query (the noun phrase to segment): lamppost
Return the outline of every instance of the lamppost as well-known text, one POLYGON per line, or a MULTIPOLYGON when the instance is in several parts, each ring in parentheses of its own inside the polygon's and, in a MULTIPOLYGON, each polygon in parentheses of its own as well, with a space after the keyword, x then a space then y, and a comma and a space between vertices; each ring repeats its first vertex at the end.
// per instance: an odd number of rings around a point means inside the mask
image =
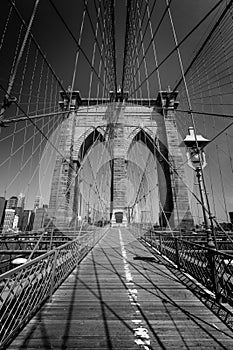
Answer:
POLYGON ((187 148, 187 153, 186 153, 188 160, 188 165, 195 171, 198 183, 199 190, 200 194, 200 199, 202 207, 204 224, 207 237, 207 245, 213 248, 214 244, 212 236, 213 226, 212 217, 210 211, 209 205, 208 198, 203 182, 203 170, 207 164, 205 154, 203 149, 210 141, 201 135, 195 135, 194 128, 189 126, 189 134, 185 137, 184 142, 187 148), (208 219, 207 212, 210 214, 208 219), (211 223, 211 228, 209 222, 209 218, 211 223), (206 212, 206 206, 208 210, 206 212))

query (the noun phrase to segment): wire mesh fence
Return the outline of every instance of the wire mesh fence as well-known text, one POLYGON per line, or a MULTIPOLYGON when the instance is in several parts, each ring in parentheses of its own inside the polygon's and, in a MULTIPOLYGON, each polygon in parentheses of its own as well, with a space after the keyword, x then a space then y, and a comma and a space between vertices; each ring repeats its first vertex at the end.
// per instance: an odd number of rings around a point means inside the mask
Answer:
POLYGON ((178 269, 181 269, 193 277, 207 289, 214 293, 216 300, 220 302, 223 301, 232 306, 233 304, 233 253, 230 254, 232 242, 223 241, 217 242, 217 248, 213 249, 209 248, 203 235, 200 235, 200 240, 197 244, 193 239, 188 240, 187 236, 183 239, 177 235, 166 232, 157 232, 144 227, 141 225, 135 225, 131 227, 133 231, 140 240, 147 243, 161 254, 166 257, 176 265, 178 269), (224 247, 224 251, 219 250, 220 247, 224 247), (225 252, 227 249, 228 253, 225 252))
POLYGON ((62 245, 26 263, 21 266, 0 275, 0 348, 4 349, 6 345, 10 342, 17 333, 31 318, 47 299, 51 298, 53 293, 83 258, 107 231, 99 228, 94 231, 90 231, 78 238, 62 245))

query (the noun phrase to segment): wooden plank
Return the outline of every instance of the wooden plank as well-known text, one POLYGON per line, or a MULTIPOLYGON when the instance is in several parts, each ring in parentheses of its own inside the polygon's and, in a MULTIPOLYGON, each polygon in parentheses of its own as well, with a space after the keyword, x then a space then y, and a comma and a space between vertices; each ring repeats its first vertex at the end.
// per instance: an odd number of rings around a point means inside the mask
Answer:
POLYGON ((116 349, 139 349, 135 329, 144 328, 148 331, 151 349, 233 349, 233 333, 183 285, 176 276, 157 260, 143 259, 143 257, 152 257, 151 253, 143 246, 124 228, 120 229, 122 240, 120 240, 119 229, 114 227, 73 272, 56 292, 51 303, 47 303, 18 336, 8 348, 12 350, 19 349, 116 349), (141 259, 134 259, 140 255, 141 259))

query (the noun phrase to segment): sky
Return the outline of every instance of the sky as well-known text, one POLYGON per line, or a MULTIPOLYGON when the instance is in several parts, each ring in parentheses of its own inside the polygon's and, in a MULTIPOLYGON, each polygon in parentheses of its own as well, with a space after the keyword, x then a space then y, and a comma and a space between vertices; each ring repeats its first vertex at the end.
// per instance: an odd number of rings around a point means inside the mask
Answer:
MULTIPOLYGON (((1 181, 0 194, 2 196, 7 188, 6 197, 25 191, 29 193, 27 205, 31 206, 38 189, 38 175, 36 171, 29 187, 27 176, 32 176, 46 146, 39 134, 29 140, 36 130, 28 123, 27 128, 21 122, 16 127, 12 125, 7 128, 2 128, 0 136, 1 147, 0 164, 1 181), (36 153, 23 170, 16 176, 17 171, 29 158, 33 149, 36 153), (11 160, 5 161, 16 149, 20 149, 11 160), (22 139, 28 140, 26 147, 20 148, 22 139), (41 144, 36 151, 36 143, 41 144), (15 135, 12 142, 11 134, 15 135)), ((77 49, 77 45, 55 12, 48 0, 41 0, 38 7, 32 29, 32 33, 60 81, 65 88, 71 85, 77 49)), ((36 108, 36 113, 54 111, 58 110, 59 90, 55 90, 54 77, 43 65, 42 60, 38 54, 37 59, 37 64, 35 65, 36 50, 32 43, 29 49, 27 43, 24 54, 13 88, 13 91, 18 98, 21 89, 22 96, 20 102, 23 108, 32 116, 36 108), (44 98, 47 103, 42 103, 44 98), (41 86, 39 82, 41 78, 41 86)), ((18 42, 21 43, 24 32, 17 17, 14 12, 9 16, 9 0, 0 0, 0 11, 2 19, 0 25, 0 82, 6 90, 18 42)), ((171 10, 176 30, 178 41, 182 40, 185 36, 218 1, 214 0, 173 0, 171 4, 171 10)), ((117 85, 121 84, 123 64, 126 16, 126 0, 115 0, 115 37, 116 51, 117 85)), ((53 0, 54 3, 78 41, 83 16, 84 0, 53 0)), ((220 7, 199 27, 181 47, 181 54, 185 68, 197 51, 197 49, 208 33, 222 7, 220 7)), ((174 47, 174 41, 168 16, 166 16, 160 26, 155 38, 158 60, 160 63, 174 47)), ((162 89, 173 88, 181 75, 176 52, 159 69, 162 85, 162 89)), ((74 88, 80 91, 82 97, 88 97, 91 72, 90 66, 80 52, 75 79, 74 88)), ((91 62, 93 52, 94 40, 90 22, 86 15, 81 42, 81 46, 91 62)), ((227 124, 226 120, 216 122, 213 130, 208 127, 208 123, 213 123, 209 118, 197 123, 200 131, 209 138, 213 137, 216 132, 227 124)), ((28 22, 35 1, 29 0, 15 0, 16 5, 23 18, 28 22)), ((166 5, 166 0, 157 0, 151 23, 154 31, 157 26, 166 5)), ((41 121, 38 122, 38 128, 42 128, 46 135, 52 135, 59 125, 59 117, 56 121, 52 120, 46 125, 41 121)), ((153 74, 149 81, 151 98, 156 98, 158 93, 158 83, 156 74, 153 74)), ((96 29, 96 15, 94 5, 94 0, 87 1, 89 14, 96 29)), ((229 211, 233 210, 233 205, 231 192, 232 188, 231 181, 227 174, 228 192, 228 207, 229 211)), ((150 73, 155 66, 151 47, 147 57, 147 69, 150 73)), ((5 113, 6 119, 23 113, 12 106, 5 113)), ((231 165, 228 158, 220 157, 223 164, 223 169, 227 169, 227 173, 231 173, 231 165)), ((91 90, 91 97, 95 97, 97 90, 97 80, 94 75, 91 90)), ((147 46, 150 38, 149 29, 144 38, 144 50, 147 46)), ((184 122, 183 129, 181 126, 181 137, 185 136, 188 124, 184 122)), ((99 57, 97 52, 94 64, 97 71, 99 65, 99 57)), ((215 145, 210 145, 210 157, 215 154, 215 145)), ((216 171, 211 168, 217 179, 214 186, 221 181, 216 171)), ((141 79, 146 78, 145 66, 141 71, 141 79)), ((142 92, 146 98, 146 84, 143 84, 142 92)), ((3 101, 4 91, 0 91, 0 97, 3 101)), ((150 0, 149 2, 151 9, 154 1, 150 0)), ((99 30, 98 37, 101 43, 101 34, 99 30)), ((142 49, 138 57, 142 58, 142 49)), ((224 152, 228 146, 224 143, 224 152)), ((230 147, 233 146, 230 138, 230 147)), ((145 29, 146 21, 143 25, 145 29)))
MULTIPOLYGON (((48 0, 41 0, 37 12, 33 26, 32 31, 34 35, 55 71, 62 81, 65 86, 70 84, 72 78, 73 68, 76 51, 76 44, 69 34, 51 6, 48 0)), ((218 0, 173 0, 171 7, 173 17, 178 37, 180 40, 189 32, 218 0)), ((126 0, 115 0, 115 23, 117 68, 118 78, 118 83, 121 83, 122 65, 124 49, 125 32, 126 10, 126 0)), ((53 0, 56 6, 76 38, 78 38, 81 24, 84 0, 69 0, 68 3, 62 0, 53 0)), ((161 26, 156 37, 156 41, 159 61, 175 46, 171 35, 170 25, 167 16, 161 26)), ((209 21, 206 21, 191 37, 185 44, 182 53, 185 65, 192 55, 196 45, 205 31, 208 27, 209 21)), ((173 68, 176 58, 174 53, 171 60, 167 62, 161 70, 161 73, 164 84, 173 84, 174 80, 179 74, 178 70, 173 68), (162 73, 166 70, 166 74, 162 73)), ((86 27, 84 27, 82 45, 89 57, 93 46, 93 36, 90 40, 91 34, 90 25, 86 19, 86 27)), ((27 21, 31 12, 34 1, 28 0, 15 1, 18 8, 23 17, 27 21)), ((154 29, 165 7, 165 0, 158 0, 155 9, 152 20, 154 29)), ((82 90, 83 80, 84 75, 82 67, 83 62, 82 57, 76 79, 76 88, 82 90)), ((9 7, 8 0, 3 0, 0 5, 2 14, 6 15, 9 7)), ((89 0, 88 7, 91 17, 94 17, 94 10, 93 1, 89 0)), ((15 20, 15 24, 10 23, 12 27, 14 37, 19 26, 18 21, 15 20)), ((152 8, 153 1, 149 0, 152 8)), ((4 20, 1 25, 4 26, 4 20)))

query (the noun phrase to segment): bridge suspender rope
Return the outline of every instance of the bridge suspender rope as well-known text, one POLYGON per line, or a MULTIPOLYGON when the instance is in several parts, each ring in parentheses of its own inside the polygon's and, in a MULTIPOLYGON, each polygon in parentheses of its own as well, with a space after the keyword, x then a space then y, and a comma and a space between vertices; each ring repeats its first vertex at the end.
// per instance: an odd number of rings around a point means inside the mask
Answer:
MULTIPOLYGON (((193 107, 193 114, 212 117, 212 122, 214 134, 210 140, 210 144, 218 138, 220 143, 222 139, 220 136, 224 134, 226 130, 233 126, 232 122, 224 127, 221 121, 221 130, 215 125, 218 118, 231 118, 229 111, 232 104, 228 102, 231 95, 232 97, 232 81, 231 76, 232 60, 232 42, 230 29, 232 26, 232 3, 228 3, 229 7, 224 9, 220 16, 221 22, 219 19, 211 31, 211 35, 208 35, 208 39, 195 56, 195 62, 191 65, 186 73, 186 79, 191 86, 191 97, 193 104, 198 105, 199 109, 201 104, 203 111, 198 111, 193 107), (218 98, 219 103, 216 102, 218 98), (222 113, 218 110, 221 109, 222 113)), ((213 187, 211 169, 209 172, 210 181, 211 181, 212 194, 223 197, 223 205, 222 207, 228 221, 228 214, 227 212, 225 187, 223 191, 223 179, 228 187, 232 187, 230 179, 226 177, 219 166, 222 166, 219 154, 221 151, 226 155, 228 154, 218 145, 215 159, 211 156, 211 166, 215 163, 219 173, 222 191, 217 195, 217 191, 216 186, 213 187)), ((187 112, 183 107, 176 111, 187 112)), ((228 155, 230 166, 231 168, 231 157, 228 155)), ((225 140, 229 140, 227 134, 225 140)), ((182 83, 179 87, 182 88, 182 83)))
MULTIPOLYGON (((144 60, 144 67, 146 77, 148 75, 147 62, 146 62, 144 46, 143 41, 142 26, 142 22, 140 18, 140 11, 138 7, 138 2, 137 4, 137 10, 139 21, 139 29, 140 37, 142 45, 142 53, 144 58, 143 62, 144 60)), ((149 81, 148 79, 146 85, 147 91, 147 95, 149 102, 150 100, 150 90, 149 81)))
MULTIPOLYGON (((91 94, 92 78, 92 72, 91 72, 89 84, 89 91, 88 96, 89 94, 88 102, 90 99, 91 94)), ((94 65, 95 57, 95 43, 94 45, 92 61, 92 65, 94 65)), ((95 41, 96 43, 97 32, 98 28, 98 24, 99 22, 97 21, 96 27, 96 31, 94 33, 95 41)), ((91 149, 95 147, 95 145, 98 140, 98 138, 97 139, 91 148, 89 152, 91 152, 91 149)), ((98 16, 98 20, 99 19, 99 14, 100 12, 98 8, 97 12, 98 16)), ((111 16, 107 16, 107 18, 113 19, 115 18, 111 16)), ((113 40, 106 38, 109 42, 113 42, 113 40)), ((99 197, 100 201, 100 205, 102 202, 101 197, 99 197)), ((109 32, 104 30, 104 31, 107 35, 109 32)), ((98 187, 95 185, 98 194, 98 187)), ((114 77, 114 73, 112 74, 109 75, 114 77)), ((105 46, 104 42, 102 42, 103 46, 105 46)), ((81 168, 80 167, 79 170, 79 174, 81 170, 81 168)), ((102 158, 104 150, 103 151, 101 157, 102 158)), ((91 171, 93 175, 92 167, 91 170, 91 171)), ((104 23, 104 29, 105 27, 105 21, 104 23)), ((86 159, 88 159, 89 160, 88 155, 86 159)), ((95 179, 93 177, 94 181, 94 182, 95 184, 95 179)), ((86 5, 85 9, 87 9, 87 7, 86 5)), ((89 161, 89 163, 91 168, 91 165, 89 161)), ((101 135, 99 133, 99 135, 98 137, 101 135)), ((112 24, 110 27, 113 26, 112 24)), ((100 61, 103 62, 103 61, 104 60, 100 61)), ((112 79, 115 80, 115 78, 112 79)), ((84 156, 83 154, 82 158, 84 156)), ((105 67, 105 62, 104 65, 105 67)), ((89 106, 89 101, 88 104, 89 106)), ((99 193, 98 195, 100 196, 99 193)), ((87 2, 86 4, 87 6, 87 2)), ((90 17, 89 18, 90 20, 90 17)), ((111 31, 110 32, 111 34, 111 31)), ((113 64, 114 66, 114 63, 113 64)), ((115 69, 114 70, 115 72, 115 69)), ((84 148, 83 149, 84 151, 84 148)))
MULTIPOLYGON (((214 26, 207 37, 203 43, 201 47, 196 54, 189 65, 184 72, 185 77, 189 71, 201 53, 205 47, 212 36, 214 34, 227 13, 228 13, 230 8, 231 8, 233 1, 231 0, 226 6, 223 11, 221 15, 218 19, 214 26)), ((177 89, 183 80, 183 76, 178 82, 174 88, 174 92, 177 89)), ((219 1, 219 3, 211 10, 211 14, 215 8, 223 1, 219 1)), ((178 45, 179 48, 184 39, 179 43, 179 47, 178 45)))
POLYGON ((69 27, 61 14, 58 9, 55 5, 52 0, 49 0, 49 1, 51 5, 54 9, 59 18, 64 25, 70 35, 74 41, 76 43, 77 47, 83 55, 85 59, 95 74, 97 78, 103 86, 105 84, 99 76, 94 66, 92 65, 90 60, 87 55, 79 44, 77 40, 69 27))
MULTIPOLYGON (((135 74, 136 75, 139 70, 152 44, 153 46, 154 44, 154 40, 157 33, 164 19, 168 9, 168 7, 166 7, 161 17, 155 30, 153 35, 152 35, 149 43, 144 53, 142 58, 139 63, 136 71, 135 74)), ((146 77, 132 93, 132 95, 136 92, 139 87, 140 89, 142 85, 148 80, 151 75, 151 74, 147 75, 146 76, 146 77)), ((159 66, 157 64, 154 72, 158 70, 159 66)), ((152 11, 153 11, 156 0, 155 0, 153 6, 152 11)), ((172 4, 170 3, 174 0, 169 0, 169 4, 172 4)), ((141 43, 139 51, 142 45, 141 43)))
MULTIPOLYGON (((202 23, 206 21, 206 20, 216 9, 219 5, 223 3, 224 0, 219 0, 219 1, 198 23, 178 44, 178 47, 175 46, 163 60, 156 66, 142 82, 137 88, 136 90, 132 91, 132 93, 128 96, 132 96, 148 79, 166 62, 177 49, 178 48, 185 42, 202 23)), ((165 12, 163 17, 164 19, 165 14, 165 12)))
MULTIPOLYGON (((197 135, 196 126, 192 112, 191 100, 190 99, 189 92, 185 77, 182 59, 181 56, 178 43, 175 29, 168 0, 166 0, 166 1, 168 8, 168 12, 171 24, 174 39, 178 57, 180 67, 183 80, 183 82, 185 86, 186 97, 188 102, 189 112, 194 132, 194 136, 196 145, 197 153, 199 159, 199 163, 202 164, 203 160, 202 158, 202 154, 200 151, 197 139, 197 135)), ((215 233, 214 234, 213 218, 207 193, 204 175, 202 165, 200 168, 204 189, 206 202, 207 207, 206 209, 203 202, 201 200, 201 204, 205 212, 207 210, 210 222, 211 235, 214 237, 215 233)), ((212 244, 212 238, 213 237, 209 236, 209 244, 212 244)), ((208 224, 206 221, 206 231, 209 230, 208 224)))
MULTIPOLYGON (((41 48, 38 43, 35 39, 31 32, 31 30, 29 30, 29 35, 36 48, 40 53, 41 57, 48 67, 51 73, 54 77, 64 93, 66 92, 66 91, 61 82, 52 68, 46 57, 46 56, 41 49, 41 48)), ((23 18, 20 13, 15 4, 12 0, 8 0, 11 6, 11 9, 15 9, 14 10, 16 14, 26 31, 28 30, 28 26, 23 18)), ((2 42, 3 42, 5 34, 5 31, 2 38, 2 42)))
POLYGON ((4 117, 4 113, 8 105, 13 102, 11 99, 11 93, 12 89, 15 79, 18 67, 22 57, 30 32, 35 16, 37 9, 40 0, 36 0, 34 6, 32 14, 29 23, 19 52, 15 64, 14 62, 14 67, 12 67, 12 72, 9 79, 9 83, 6 92, 3 105, 2 106, 0 112, 0 125, 4 117))
MULTIPOLYGON (((179 166, 183 169, 184 164, 180 155, 179 162, 173 161, 172 156, 166 154, 169 152, 169 141, 164 145, 167 151, 163 153, 159 131, 159 123, 156 124, 157 119, 175 123, 172 115, 171 121, 163 100, 162 91, 160 95, 162 105, 154 107, 149 98, 155 94, 150 78, 156 72, 160 91, 162 90, 159 68, 170 57, 169 55, 159 64, 154 39, 166 16, 170 18, 175 48, 172 52, 177 51, 182 76, 182 103, 189 105, 176 111, 186 110, 194 128, 195 143, 199 152, 203 149, 198 147, 197 133, 199 128, 192 97, 198 99, 200 95, 203 118, 205 112, 205 91, 208 95, 207 102, 213 102, 211 82, 220 84, 213 92, 213 95, 218 92, 222 106, 226 102, 221 94, 224 82, 220 83, 205 66, 202 68, 199 60, 204 50, 186 74, 179 48, 171 11, 172 0, 165 0, 166 4, 159 25, 153 33, 152 14, 157 0, 154 0, 153 7, 150 9, 150 0, 127 0, 127 20, 126 19, 125 49, 123 58, 123 74, 121 79, 121 91, 117 91, 117 69, 116 69, 115 33, 114 32, 114 14, 116 1, 113 0, 83 0, 83 12, 80 11, 81 21, 79 37, 77 40, 65 19, 52 0, 49 1, 61 21, 64 24, 75 45, 74 66, 71 73, 71 87, 65 92, 67 98, 67 110, 59 112, 56 106, 60 87, 59 80, 53 73, 32 38, 30 28, 23 55, 25 60, 21 62, 20 82, 14 81, 9 95, 7 89, 1 81, 0 87, 7 97, 16 92, 18 97, 12 105, 11 118, 8 110, 3 111, 5 125, 13 128, 8 130, 12 137, 9 156, 0 165, 8 164, 8 171, 10 175, 11 167, 13 167, 15 154, 18 152, 19 165, 17 173, 10 178, 6 187, 7 192, 21 175, 28 164, 28 190, 40 164, 33 169, 33 157, 39 153, 39 163, 46 157, 44 172, 40 179, 46 179, 45 175, 49 167, 53 153, 45 152, 48 145, 55 153, 59 173, 67 171, 67 177, 56 177, 54 183, 58 180, 61 182, 54 212, 56 217, 59 217, 59 210, 65 208, 69 213, 72 212, 72 223, 68 214, 65 223, 77 238, 74 242, 67 239, 67 244, 55 250, 56 234, 52 216, 42 232, 33 239, 34 249, 28 236, 31 251, 28 260, 29 262, 2 277, 3 287, 1 293, 3 312, 1 317, 1 332, 5 341, 9 341, 9 334, 16 332, 21 324, 28 320, 37 308, 37 311, 47 296, 50 296, 92 246, 98 242, 99 236, 96 238, 92 231, 83 235, 84 219, 77 228, 78 208, 74 208, 71 198, 76 196, 71 192, 75 185, 83 193, 83 211, 87 217, 88 230, 90 230, 89 215, 94 223, 98 220, 100 214, 104 215, 109 209, 111 214, 114 214, 112 203, 108 204, 115 184, 113 179, 115 157, 121 157, 135 191, 131 206, 127 208, 133 210, 136 208, 142 217, 143 208, 149 209, 150 221, 146 222, 146 229, 140 237, 143 242, 163 254, 167 251, 167 255, 179 269, 187 264, 196 278, 217 294, 210 293, 206 298, 218 312, 220 294, 231 301, 231 273, 232 257, 207 248, 203 246, 180 240, 175 236, 174 227, 171 227, 163 201, 158 199, 159 212, 166 223, 161 225, 169 228, 170 236, 167 243, 166 232, 159 243, 161 236, 156 236, 149 226, 153 227, 153 196, 160 194, 159 189, 155 191, 157 185, 154 180, 157 169, 155 162, 166 164, 170 167, 163 167, 170 179, 173 198, 174 214, 180 224, 180 207, 176 205, 176 186, 185 185, 198 203, 204 204, 186 182, 179 166), (73 101, 80 62, 83 57, 89 71, 84 74, 89 77, 86 79, 86 93, 88 94, 83 107, 76 108, 73 101), (131 158, 127 155, 127 159, 115 152, 117 146, 120 149, 129 141, 124 138, 124 129, 130 126, 133 130, 131 160, 135 159, 142 164, 137 168, 128 166, 131 158), (126 110, 125 117, 127 118, 127 108, 131 115, 147 110, 146 125, 141 125, 140 115, 135 118, 136 122, 121 123, 121 112, 126 110), (88 43, 91 46, 88 55, 83 45, 83 33, 92 35, 88 43), (150 61, 149 49, 153 55, 155 69, 149 74, 150 61), (198 74, 193 74, 194 67, 200 75, 203 68, 206 79, 200 82, 198 74), (92 105, 92 96, 97 92, 97 104, 100 103, 101 106, 92 105), (132 98, 128 104, 124 99, 124 93, 128 92, 132 98), (109 103, 107 94, 110 89, 114 92, 109 103), (139 106, 134 105, 134 98, 140 97, 139 106), (46 254, 40 247, 43 243, 48 250, 46 254), (182 243, 182 255, 179 256, 179 242, 182 243), (214 282, 217 280, 221 288, 221 294, 214 282), (148 98, 146 107, 143 104, 144 95, 148 98), (50 223, 52 226, 49 238, 47 233, 50 223), (17 136, 20 131, 21 143, 19 146, 17 136), (45 254, 31 261, 36 254, 45 254), (100 126, 96 120, 103 120, 100 126), (142 144, 147 146, 147 150, 143 149, 142 144), (193 91, 189 84, 193 82, 193 91), (21 307, 21 298, 25 308, 21 307), (146 48, 145 42, 150 42, 146 48), (24 93, 28 92, 24 100, 24 93), (94 15, 91 6, 94 6, 94 15), (102 86, 102 97, 100 87, 102 86)), ((75 293, 80 289, 82 294, 92 291, 93 300, 100 301, 104 322, 102 331, 106 333, 106 345, 113 346, 111 333, 115 329, 107 327, 107 310, 117 319, 117 327, 119 323, 128 331, 127 336, 136 335, 138 344, 146 349, 155 344, 165 348, 165 340, 158 335, 154 326, 154 315, 152 324, 144 312, 143 301, 138 300, 130 272, 128 275, 128 289, 123 289, 123 293, 128 292, 131 303, 135 307, 131 326, 127 320, 119 317, 119 305, 110 307, 101 290, 101 282, 98 276, 104 266, 105 272, 114 270, 118 288, 120 292, 119 283, 125 287, 124 279, 119 278, 118 268, 122 263, 119 253, 122 255, 127 278, 128 262, 126 260, 132 258, 132 261, 142 257, 134 256, 139 251, 136 241, 131 245, 132 254, 127 257, 121 233, 120 233, 121 250, 114 246, 114 229, 112 236, 104 242, 113 257, 107 256, 107 250, 100 244, 97 249, 105 260, 97 260, 94 251, 92 255, 94 273, 91 278, 92 286, 85 282, 78 290, 74 284, 75 293), (97 290, 92 290, 93 278, 97 281, 97 290), (108 262, 107 270, 102 261, 108 262), (143 328, 145 323, 150 327, 143 328)), ((220 168, 220 189, 223 194, 223 208, 227 216, 227 196, 225 195, 224 173, 221 168, 221 152, 225 153, 230 160, 231 172, 233 172, 233 162, 230 154, 231 141, 226 133, 230 126, 224 126, 224 131, 218 132, 218 125, 213 124, 215 136, 212 141, 225 133, 228 152, 225 152, 224 143, 214 147, 217 150, 217 162, 220 168)), ((190 320, 190 313, 173 301, 174 289, 171 298, 159 287, 155 296, 166 312, 169 312, 168 306, 173 307, 176 313, 178 309, 190 320)), ((226 337, 226 348, 232 338, 224 328, 212 326, 205 332, 216 346, 225 346, 221 342, 226 337), (215 336, 221 334, 220 340, 215 336)), ((132 265, 147 285, 150 281, 152 288, 156 285, 149 277, 150 271, 142 265, 145 261, 132 265)), ((61 345, 68 345, 70 314, 61 345)), ((14 55, 17 59, 22 33, 22 25, 16 43, 14 55)), ((202 210, 209 215, 213 227, 209 201, 202 210)), ((178 327, 174 327, 183 344, 187 345, 178 327)), ((165 275, 169 284, 170 275, 164 273, 159 266, 158 275, 165 275)), ((193 323, 203 331, 204 327, 196 323, 195 315, 191 317, 193 323)), ((227 71, 215 74, 230 76, 230 63, 227 71)), ((211 69, 217 65, 217 54, 214 56, 211 69)), ((229 315, 229 309, 223 307, 224 315, 229 315)), ((221 40, 215 43, 218 48, 222 48, 221 40)), ((226 233, 226 236, 232 245, 232 237, 226 233)), ((182 120, 181 129, 185 127, 186 120, 182 120)), ((216 116, 213 109, 209 117, 216 116)), ((203 287, 200 294, 203 299, 206 293, 203 294, 203 287)), ((210 177, 211 188, 214 194, 213 184, 210 177)), ((207 324, 206 318, 198 319, 207 324)), ((228 54, 225 53, 225 60, 228 62, 228 54)), ((148 289, 148 296, 154 294, 148 289)), ((128 240, 128 232, 123 233, 128 240)), ((164 139, 171 136, 165 133, 164 139)), ((101 234, 105 231, 97 228, 101 234)), ((138 226, 143 226, 143 219, 138 226)), ((216 10, 221 3, 215 5, 216 10)), ((195 343, 198 347, 200 339, 195 343)), ((29 338, 26 341, 29 347, 29 338)), ((7 132, 5 139, 8 140, 7 132)))
MULTIPOLYGON (((26 47, 28 41, 28 47, 27 49, 22 78, 20 84, 20 89, 19 98, 17 104, 15 98, 13 101, 17 106, 17 114, 21 107, 19 105, 21 101, 21 95, 23 90, 24 78, 27 68, 27 63, 30 49, 32 41, 36 48, 34 67, 32 74, 30 85, 27 112, 23 111, 24 115, 28 115, 23 119, 28 120, 29 109, 31 104, 32 90, 35 72, 36 67, 38 58, 38 51, 43 59, 42 63, 41 70, 39 85, 37 96, 37 109, 38 109, 40 89, 40 86, 44 62, 46 62, 49 72, 49 69, 54 77, 54 72, 42 52, 39 46, 33 37, 31 33, 31 28, 37 7, 39 3, 38 0, 35 4, 28 27, 22 18, 14 3, 10 1, 11 5, 12 5, 10 9, 15 11, 18 17, 22 24, 20 28, 24 27, 26 31, 22 45, 16 60, 12 69, 12 73, 7 91, 2 85, 2 90, 8 95, 12 89, 16 76, 19 65, 26 47)), ((37 128, 37 132, 41 132, 41 129, 34 124, 34 129, 33 134, 31 138, 27 139, 27 143, 32 141, 32 153, 30 157, 23 163, 24 156, 25 152, 26 140, 26 128, 28 128, 29 124, 26 124, 24 128, 24 144, 18 148, 13 153, 14 143, 15 138, 13 135, 11 146, 11 151, 9 157, 4 160, 4 162, 9 160, 8 167, 8 174, 11 168, 11 160, 14 155, 22 148, 21 157, 21 165, 19 170, 11 180, 5 189, 5 195, 7 190, 13 183, 22 173, 22 172, 30 161, 29 170, 29 175, 31 172, 32 164, 32 160, 36 153, 38 153, 39 148, 39 159, 41 154, 41 145, 44 138, 42 138, 39 145, 35 149, 34 147, 35 143, 34 142, 36 135, 35 131, 37 128)), ((28 183, 28 188, 31 181, 36 173, 37 166, 31 178, 28 183)), ((47 97, 46 92, 48 85, 48 72, 45 93, 45 101, 47 97)), ((52 89, 51 87, 50 96, 50 107, 52 100, 52 89)), ((43 128, 50 125, 50 120, 45 125, 43 121, 43 128)), ((16 123, 14 129, 14 136, 16 133, 16 123)), ((55 77, 58 84, 60 84, 59 79, 55 77)), ((57 91, 55 94, 55 99, 57 102, 57 91)), ((54 121, 52 128, 56 127, 55 126, 54 121)), ((3 45, 4 36, 1 42, 3 45)), ((5 125, 4 120, 1 124, 5 125)), ((18 134, 22 129, 17 131, 18 134)), ((57 120, 59 124, 59 117, 57 120)), ((8 20, 9 22, 9 15, 8 20)))
MULTIPOLYGON (((158 66, 158 62, 156 48, 155 43, 153 39, 153 30, 152 25, 151 18, 154 8, 156 1, 156 0, 154 1, 153 5, 152 10, 150 10, 148 0, 146 0, 147 13, 148 19, 147 23, 149 23, 150 27, 151 43, 152 41, 153 54, 155 62, 155 66, 157 67, 158 66)), ((159 74, 159 69, 156 70, 158 83, 159 91, 162 91, 161 83, 160 72, 159 74)))
MULTIPOLYGON (((27 113, 26 114, 18 104, 18 110, 20 110, 24 112, 24 115, 26 115, 27 113)), ((23 118, 27 120, 28 120, 28 115, 25 117, 23 118)), ((16 175, 14 179, 13 179, 11 183, 16 179, 17 175, 16 175)), ((55 115, 57 114, 55 113, 51 113, 50 115, 54 114, 55 115)), ((22 158, 20 159, 23 159, 23 154, 22 152, 22 158)), ((31 159, 32 159, 33 154, 32 152, 31 159)), ((21 164, 21 169, 22 169, 23 164, 22 166, 21 164)), ((33 125, 36 127, 36 124, 33 125)), ((40 131, 38 128, 37 126, 38 131, 40 131)), ((43 136, 46 138, 44 134, 43 136)), ((18 173, 19 175, 21 171, 18 173)), ((33 78, 32 81, 33 83, 33 78)), ((35 117, 36 119, 36 116, 35 117)), ((26 128, 25 129, 26 131, 26 128)), ((25 164, 26 166, 26 163, 25 164)), ((35 175, 35 172, 34 173, 35 175)))
POLYGON ((139 33, 140 33, 140 32, 139 31, 139 33))

